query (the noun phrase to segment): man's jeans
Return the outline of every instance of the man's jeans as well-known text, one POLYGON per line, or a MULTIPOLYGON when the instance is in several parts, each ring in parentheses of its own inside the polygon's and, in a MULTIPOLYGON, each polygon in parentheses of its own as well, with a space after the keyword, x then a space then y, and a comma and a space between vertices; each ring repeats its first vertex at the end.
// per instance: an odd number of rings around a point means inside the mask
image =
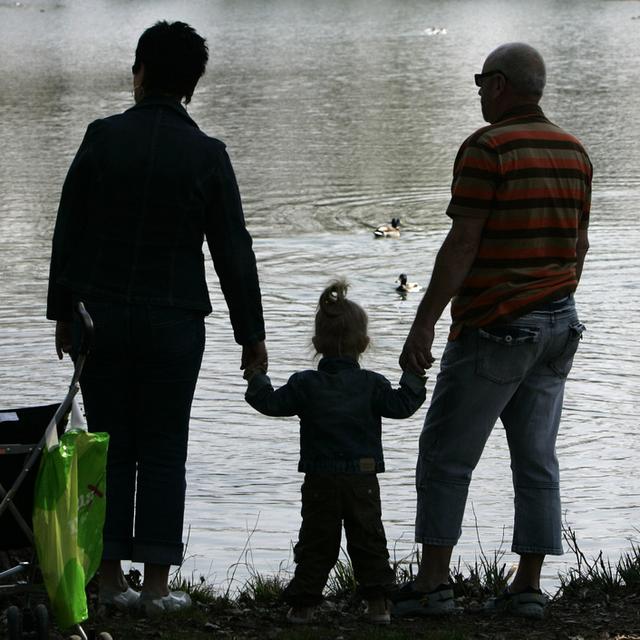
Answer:
POLYGON ((559 471, 555 445, 561 414, 565 383, 584 328, 577 318, 573 296, 549 306, 550 310, 532 312, 504 326, 481 329, 466 329, 458 339, 447 344, 420 441, 416 478, 418 499, 416 523, 416 541, 428 545, 453 546, 458 542, 471 477, 495 423, 500 417, 505 429, 510 451, 512 475, 515 492, 515 514, 512 550, 517 553, 562 554, 561 513, 559 489, 559 471))
MULTIPOLYGON (((104 431, 110 434, 107 468, 107 505, 104 532, 104 559, 167 564, 181 564, 183 551, 182 536, 186 482, 185 475, 190 409, 203 353, 205 340, 203 314, 189 310, 148 305, 135 305, 87 300, 85 305, 95 325, 95 340, 81 378, 81 387, 88 425, 90 431, 104 431)), ((78 328, 76 324, 74 342, 78 343, 78 328)))

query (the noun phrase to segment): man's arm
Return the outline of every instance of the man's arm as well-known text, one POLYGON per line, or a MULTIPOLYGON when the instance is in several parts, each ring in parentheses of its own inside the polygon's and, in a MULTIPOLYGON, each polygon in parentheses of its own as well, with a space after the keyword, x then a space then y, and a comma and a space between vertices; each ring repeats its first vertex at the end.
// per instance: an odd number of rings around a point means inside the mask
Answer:
POLYGON ((576 247, 577 262, 576 265, 576 278, 579 283, 583 268, 585 257, 589 249, 588 228, 578 229, 578 235, 576 247))
POLYGON ((422 376, 426 369, 430 368, 434 360, 431 351, 434 335, 434 328, 444 309, 451 299, 458 291, 469 271, 475 258, 480 244, 485 217, 455 217, 452 226, 437 255, 433 272, 429 285, 418 308, 415 318, 404 345, 399 361, 401 368, 422 376))

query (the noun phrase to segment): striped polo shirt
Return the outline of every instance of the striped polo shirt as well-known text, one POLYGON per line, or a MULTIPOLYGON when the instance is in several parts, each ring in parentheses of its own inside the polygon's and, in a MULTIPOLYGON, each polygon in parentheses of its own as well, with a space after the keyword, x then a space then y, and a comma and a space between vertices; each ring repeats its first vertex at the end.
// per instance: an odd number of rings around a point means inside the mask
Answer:
POLYGON ((591 195, 592 166, 588 156, 578 140, 547 120, 539 106, 531 103, 510 111, 498 122, 477 130, 462 144, 455 161, 451 200, 446 212, 449 217, 475 217, 486 219, 476 259, 451 305, 452 323, 449 339, 455 339, 464 326, 477 327, 502 324, 571 293, 576 289, 576 246, 578 230, 588 226, 591 195))

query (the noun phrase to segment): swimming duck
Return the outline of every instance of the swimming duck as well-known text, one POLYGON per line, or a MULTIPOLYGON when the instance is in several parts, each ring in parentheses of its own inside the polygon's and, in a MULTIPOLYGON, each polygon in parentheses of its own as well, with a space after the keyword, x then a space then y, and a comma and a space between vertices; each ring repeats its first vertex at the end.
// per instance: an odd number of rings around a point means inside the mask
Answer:
POLYGON ((446 28, 442 27, 443 28, 437 27, 429 27, 425 29, 424 28, 424 33, 429 36, 436 35, 445 35, 448 33, 447 32, 446 28))
POLYGON ((392 218, 391 223, 378 226, 374 231, 374 237, 400 237, 400 218, 392 218))
POLYGON ((407 274, 401 273, 396 281, 399 282, 399 286, 395 290, 401 293, 414 292, 420 291, 422 288, 418 283, 412 282, 407 282, 407 274))

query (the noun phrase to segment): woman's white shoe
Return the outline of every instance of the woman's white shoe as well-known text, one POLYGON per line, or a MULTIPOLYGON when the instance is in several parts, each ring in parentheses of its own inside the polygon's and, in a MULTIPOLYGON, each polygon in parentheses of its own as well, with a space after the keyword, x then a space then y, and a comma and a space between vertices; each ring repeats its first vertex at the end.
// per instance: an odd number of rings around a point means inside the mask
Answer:
POLYGON ((193 605, 190 597, 186 592, 180 591, 174 591, 165 596, 155 596, 151 594, 142 593, 138 601, 138 607, 140 611, 147 615, 156 615, 188 609, 193 605))
POLYGON ((140 599, 140 593, 129 587, 124 591, 101 587, 99 591, 98 601, 99 605, 110 606, 122 611, 128 610, 136 607, 140 599))

